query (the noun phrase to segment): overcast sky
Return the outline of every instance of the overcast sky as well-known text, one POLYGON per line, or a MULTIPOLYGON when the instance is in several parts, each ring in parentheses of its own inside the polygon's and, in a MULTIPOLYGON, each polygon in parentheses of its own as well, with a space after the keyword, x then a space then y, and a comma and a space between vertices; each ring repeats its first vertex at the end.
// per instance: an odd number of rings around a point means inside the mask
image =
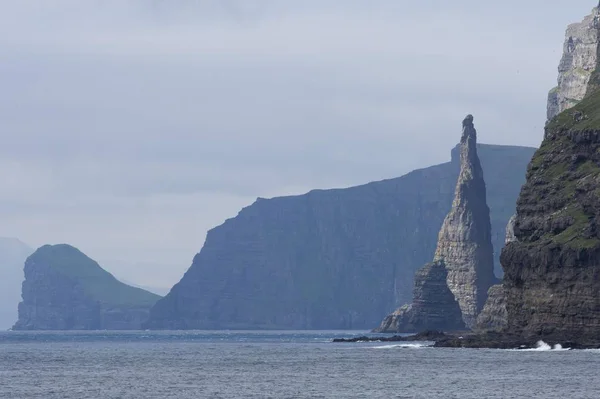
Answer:
POLYGON ((313 188, 343 187, 402 175, 408 171, 449 160, 450 149, 459 141, 462 118, 468 113, 474 114, 480 142, 538 146, 543 134, 547 91, 555 85, 566 25, 582 19, 596 3, 591 0, 506 0, 499 2, 476 0, 61 0, 0 0, 0 221, 0 235, 19 238, 32 246, 65 242, 77 246, 116 275, 141 284, 167 287, 177 282, 203 244, 207 230, 236 215, 240 208, 261 197, 303 193, 313 188))

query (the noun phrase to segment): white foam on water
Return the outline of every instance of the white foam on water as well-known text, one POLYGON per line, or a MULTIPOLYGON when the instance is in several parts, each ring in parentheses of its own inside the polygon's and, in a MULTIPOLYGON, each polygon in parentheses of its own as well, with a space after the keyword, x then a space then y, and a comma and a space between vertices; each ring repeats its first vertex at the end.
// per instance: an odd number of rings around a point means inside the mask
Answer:
POLYGON ((516 349, 519 351, 533 351, 537 352, 542 351, 542 352, 549 351, 567 351, 571 349, 569 348, 563 348, 561 344, 555 344, 554 347, 551 346, 545 342, 541 340, 536 343, 536 348, 528 349, 516 349))
POLYGON ((372 347, 374 349, 383 349, 402 348, 406 348, 415 349, 428 347, 428 345, 424 344, 394 344, 392 345, 387 345, 372 347))
POLYGON ((556 351, 567 351, 571 349, 569 348, 563 348, 561 344, 556 344, 555 346, 554 344, 553 350, 556 351))

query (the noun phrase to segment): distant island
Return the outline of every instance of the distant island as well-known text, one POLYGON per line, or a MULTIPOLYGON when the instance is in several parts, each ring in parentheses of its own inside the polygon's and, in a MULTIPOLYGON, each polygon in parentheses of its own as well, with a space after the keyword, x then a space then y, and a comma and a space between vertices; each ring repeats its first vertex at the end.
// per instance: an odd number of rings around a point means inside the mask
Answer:
POLYGON ((18 307, 18 320, 14 326, 13 330, 131 330, 140 329, 142 323, 147 319, 149 310, 161 297, 147 291, 129 286, 121 282, 76 248, 65 244, 60 245, 47 245, 40 248, 27 258, 24 269, 25 277, 22 293, 23 300, 18 307))

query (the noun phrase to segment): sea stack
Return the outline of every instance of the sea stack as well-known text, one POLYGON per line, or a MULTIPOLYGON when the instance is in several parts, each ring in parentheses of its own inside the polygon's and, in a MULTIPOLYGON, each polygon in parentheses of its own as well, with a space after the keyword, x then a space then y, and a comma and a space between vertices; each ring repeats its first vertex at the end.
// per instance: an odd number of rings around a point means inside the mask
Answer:
POLYGON ((470 329, 474 326, 477 316, 485 304, 488 289, 496 282, 493 272, 493 250, 491 239, 490 211, 486 201, 486 187, 476 145, 477 134, 473 124, 473 115, 468 115, 463 122, 463 131, 460 144, 460 170, 451 211, 446 217, 440 230, 434 260, 444 263, 448 272, 447 284, 459 303, 465 325, 470 329))
POLYGON ((22 285, 22 295, 23 301, 19 304, 18 311, 19 318, 13 330, 132 330, 139 329, 148 316, 150 307, 161 297, 146 291, 129 286, 120 282, 112 275, 104 270, 94 261, 72 246, 63 244, 42 246, 25 260, 25 280, 22 285))
POLYGON ((493 271, 493 249, 491 241, 490 213, 486 200, 486 188, 483 176, 483 171, 477 153, 476 142, 477 138, 472 115, 468 115, 463 121, 460 145, 460 169, 451 210, 447 215, 438 234, 438 240, 433 263, 427 265, 419 271, 415 280, 414 296, 412 305, 405 305, 387 317, 375 332, 409 332, 429 329, 454 330, 474 327, 478 315, 484 306, 489 288, 495 283, 493 271))

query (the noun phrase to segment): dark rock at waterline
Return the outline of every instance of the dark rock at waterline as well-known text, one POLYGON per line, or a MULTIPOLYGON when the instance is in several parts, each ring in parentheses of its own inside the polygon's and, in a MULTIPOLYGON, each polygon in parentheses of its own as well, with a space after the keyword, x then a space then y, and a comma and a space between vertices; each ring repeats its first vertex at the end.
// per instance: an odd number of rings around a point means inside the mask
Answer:
POLYGON ((542 337, 538 336, 525 337, 515 334, 490 331, 482 334, 449 335, 436 341, 433 347, 440 348, 466 348, 489 349, 532 349, 539 348, 541 344, 545 344, 553 348, 557 345, 565 349, 600 349, 600 340, 580 339, 582 340, 571 340, 567 337, 550 337, 546 336, 542 337))
POLYGON ((422 341, 435 341, 445 339, 450 337, 446 333, 439 331, 429 330, 431 331, 425 331, 414 335, 406 336, 379 337, 372 337, 364 336, 352 338, 337 338, 332 341, 335 343, 345 343, 368 342, 399 342, 422 341))
POLYGON ((459 348, 482 349, 515 349, 519 350, 543 348, 546 344, 549 348, 556 348, 558 344, 562 349, 600 349, 600 340, 594 340, 585 339, 577 340, 570 340, 565 337, 535 337, 533 336, 525 338, 517 334, 506 333, 491 331, 483 333, 477 334, 470 332, 459 332, 447 333, 440 331, 425 331, 414 335, 406 336, 399 336, 397 335, 389 337, 364 336, 349 338, 339 338, 333 339, 333 343, 389 342, 435 342, 430 347, 439 348, 459 348))

